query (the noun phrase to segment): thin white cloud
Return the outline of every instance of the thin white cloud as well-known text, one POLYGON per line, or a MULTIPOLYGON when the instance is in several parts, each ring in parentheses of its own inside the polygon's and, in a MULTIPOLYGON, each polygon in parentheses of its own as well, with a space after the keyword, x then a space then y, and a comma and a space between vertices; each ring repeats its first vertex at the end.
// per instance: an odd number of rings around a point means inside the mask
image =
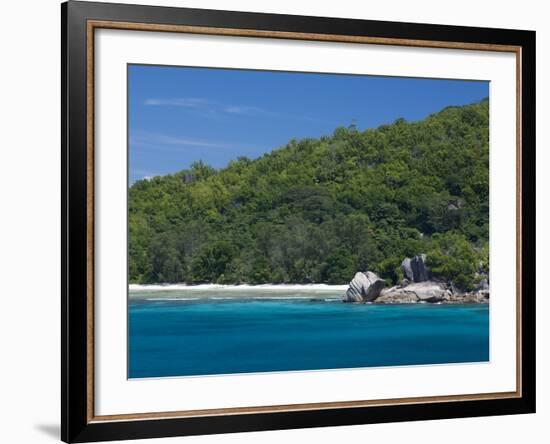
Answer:
POLYGON ((206 117, 215 117, 220 114, 238 115, 245 116, 256 116, 260 115, 283 119, 301 120, 316 123, 329 123, 309 116, 284 113, 268 110, 261 107, 237 104, 225 104, 203 98, 166 98, 164 99, 153 98, 145 100, 144 104, 151 106, 167 106, 187 108, 190 111, 206 117))
POLYGON ((233 146, 229 144, 215 142, 193 139, 175 137, 164 135, 155 135, 156 142, 163 144, 171 145, 192 146, 199 147, 222 148, 227 148, 233 146))
POLYGON ((191 108, 208 108, 214 104, 206 99, 200 98, 172 98, 170 99, 147 99, 145 102, 146 105, 157 106, 171 106, 191 108))
POLYGON ((262 109, 258 107, 250 106, 238 106, 232 105, 234 106, 228 106, 224 108, 225 113, 236 114, 244 114, 248 115, 253 114, 268 114, 269 112, 262 109))
POLYGON ((142 148, 161 149, 169 151, 177 151, 192 148, 220 149, 239 148, 247 149, 251 147, 236 143, 227 143, 215 141, 199 139, 194 139, 171 136, 163 134, 151 133, 139 133, 141 134, 133 135, 130 139, 130 145, 142 148))

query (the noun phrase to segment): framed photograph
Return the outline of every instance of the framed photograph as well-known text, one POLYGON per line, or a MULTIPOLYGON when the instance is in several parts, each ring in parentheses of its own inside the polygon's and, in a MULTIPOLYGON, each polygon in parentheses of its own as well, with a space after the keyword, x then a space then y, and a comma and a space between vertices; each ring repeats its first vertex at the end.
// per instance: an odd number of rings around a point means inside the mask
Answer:
POLYGON ((525 31, 69 1, 62 6, 62 438, 66 443, 526 413, 535 412, 535 32, 525 31))

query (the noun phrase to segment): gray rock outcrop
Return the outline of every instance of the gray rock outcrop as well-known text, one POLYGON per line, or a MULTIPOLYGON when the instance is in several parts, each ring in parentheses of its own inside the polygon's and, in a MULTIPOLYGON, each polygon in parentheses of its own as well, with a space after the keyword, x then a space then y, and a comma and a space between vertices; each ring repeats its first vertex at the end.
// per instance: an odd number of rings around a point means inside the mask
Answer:
POLYGON ((481 273, 477 275, 480 280, 476 286, 475 291, 480 292, 489 292, 489 277, 486 273, 481 273))
POLYGON ((428 269, 426 265, 426 254, 422 254, 412 257, 414 258, 405 258, 401 264, 401 269, 406 279, 411 282, 424 282, 428 280, 429 276, 428 269))
POLYGON ((402 261, 401 265, 401 269, 405 277, 409 282, 413 282, 414 280, 414 276, 413 271, 411 265, 411 260, 410 258, 406 258, 402 261))
POLYGON ((487 279, 482 279, 479 283, 476 288, 477 291, 488 292, 489 290, 489 283, 487 279))
POLYGON ((437 302, 451 298, 451 291, 446 288, 445 285, 438 282, 428 281, 423 282, 415 283, 408 286, 407 289, 414 292, 416 294, 420 301, 433 302, 437 302))
POLYGON ((400 265, 404 275, 401 285, 396 285, 390 288, 385 288, 385 281, 370 271, 356 273, 342 299, 345 302, 372 302, 386 304, 423 303, 434 303, 467 304, 472 303, 488 303, 490 296, 488 274, 481 271, 476 274, 478 283, 474 290, 467 292, 463 289, 454 286, 452 282, 445 282, 434 278, 430 281, 430 274, 426 262, 426 254, 422 254, 409 258, 405 258, 400 265))
POLYGON ((446 303, 455 304, 472 304, 489 303, 489 293, 479 292, 473 292, 467 293, 462 294, 452 295, 449 300, 445 300, 446 303))
POLYGON ((377 303, 394 304, 415 303, 419 301, 419 299, 415 293, 406 291, 405 287, 399 286, 395 286, 387 289, 383 289, 379 297, 374 301, 377 303))
POLYGON ((370 302, 376 299, 385 285, 385 281, 381 279, 374 273, 368 271, 364 273, 360 272, 356 273, 342 299, 345 302, 370 302))
POLYGON ((413 273, 415 283, 428 281, 428 270, 426 264, 426 254, 418 255, 411 259, 411 266, 413 273))
POLYGON ((451 291, 447 289, 445 285, 441 283, 432 281, 424 281, 426 282, 413 283, 406 286, 396 286, 382 291, 380 295, 376 300, 377 303, 400 303, 423 302, 438 302, 450 300, 452 295, 451 291))

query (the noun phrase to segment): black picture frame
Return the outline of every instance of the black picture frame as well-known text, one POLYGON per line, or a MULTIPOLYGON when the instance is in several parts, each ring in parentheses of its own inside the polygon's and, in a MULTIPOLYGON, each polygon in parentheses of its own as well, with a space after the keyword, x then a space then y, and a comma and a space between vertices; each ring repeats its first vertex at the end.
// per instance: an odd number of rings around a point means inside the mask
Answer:
POLYGON ((535 32, 529 31, 421 24, 254 13, 69 1, 61 5, 62 102, 62 173, 61 177, 62 193, 62 312, 61 439, 66 442, 82 442, 146 438, 345 425, 531 413, 535 412, 535 107, 535 32), (331 408, 312 410, 238 413, 229 415, 96 421, 90 417, 89 376, 93 370, 88 359, 88 346, 93 327, 88 302, 89 268, 88 230, 89 216, 87 175, 89 167, 87 148, 89 142, 87 96, 87 23, 91 20, 100 20, 133 23, 192 26, 339 36, 366 36, 375 38, 517 46, 521 49, 521 148, 520 152, 521 244, 521 297, 520 317, 521 395, 510 398, 431 402, 331 408))

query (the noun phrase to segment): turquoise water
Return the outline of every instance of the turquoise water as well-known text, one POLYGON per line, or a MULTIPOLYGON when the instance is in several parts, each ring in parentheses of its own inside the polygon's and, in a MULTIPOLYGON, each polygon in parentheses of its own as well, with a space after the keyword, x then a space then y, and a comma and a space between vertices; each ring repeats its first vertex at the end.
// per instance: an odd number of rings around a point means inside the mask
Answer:
POLYGON ((330 299, 215 299, 189 298, 192 300, 161 300, 129 299, 129 378, 221 374, 404 365, 480 362, 489 360, 489 305, 437 305, 421 304, 399 305, 368 305, 346 304, 330 299))

